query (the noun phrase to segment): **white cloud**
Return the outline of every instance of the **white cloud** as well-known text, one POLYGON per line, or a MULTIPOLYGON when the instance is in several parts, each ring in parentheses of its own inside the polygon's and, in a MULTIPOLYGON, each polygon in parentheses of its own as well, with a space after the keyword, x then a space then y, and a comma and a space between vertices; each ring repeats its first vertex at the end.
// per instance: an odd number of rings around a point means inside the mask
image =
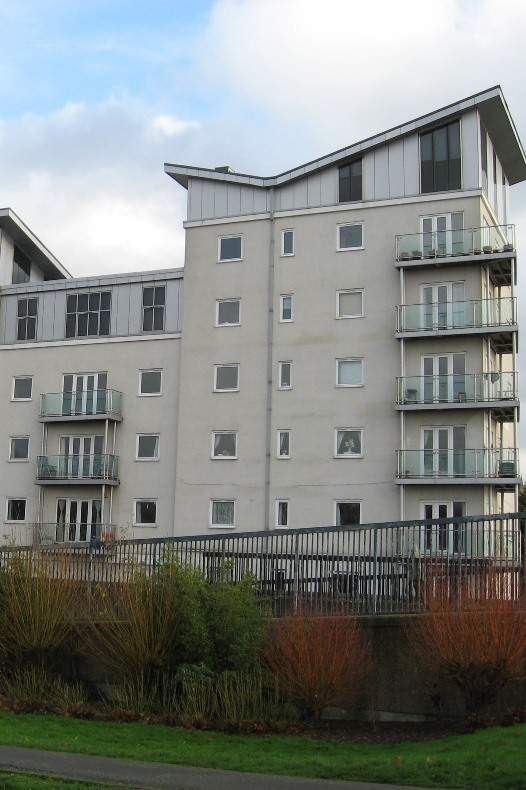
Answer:
POLYGON ((154 130, 163 136, 168 137, 176 136, 182 132, 196 130, 199 126, 199 124, 195 122, 182 121, 171 115, 166 114, 154 116, 151 120, 151 125, 154 130))

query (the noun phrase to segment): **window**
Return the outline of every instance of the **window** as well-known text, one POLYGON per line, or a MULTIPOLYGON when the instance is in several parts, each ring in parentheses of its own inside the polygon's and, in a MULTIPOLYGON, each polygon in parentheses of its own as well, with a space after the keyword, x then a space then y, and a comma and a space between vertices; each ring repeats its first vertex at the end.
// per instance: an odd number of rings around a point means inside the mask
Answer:
POLYGON ((26 522, 26 498, 7 498, 6 505, 6 522, 26 522))
POLYGON ((134 525, 151 527, 157 525, 157 500, 153 499, 136 499, 134 502, 134 525))
POLYGON ((242 235, 236 235, 234 236, 227 236, 219 237, 218 244, 218 261, 238 260, 242 260, 242 235))
POLYGON ((108 336, 110 332, 110 320, 111 292, 106 290, 101 292, 94 292, 74 294, 67 297, 66 331, 66 337, 108 336))
POLYGON ((227 300, 217 300, 216 305, 216 326, 237 325, 240 323, 240 299, 229 299, 227 300))
POLYGON ((235 527, 235 502, 232 500, 211 500, 211 517, 210 526, 215 527, 235 527))
POLYGON ((336 361, 337 366, 336 379, 336 386, 349 387, 363 386, 363 359, 341 359, 336 361))
POLYGON ((290 442, 291 434, 290 430, 278 430, 277 435, 277 454, 278 458, 290 458, 290 442))
POLYGON ((280 322, 289 322, 293 321, 293 296, 289 294, 290 295, 280 295, 280 322))
POLYGON ((213 458, 226 459, 237 459, 237 432, 233 431, 222 431, 220 432, 213 432, 212 439, 212 454, 213 458))
POLYGON ((294 230, 290 229, 282 230, 281 241, 281 256, 290 256, 294 255, 294 230))
POLYGON ((140 370, 139 395, 144 396, 161 395, 162 391, 162 370, 158 369, 158 370, 140 370))
POLYGON ((348 527, 357 525, 361 523, 361 502, 357 501, 337 501, 335 504, 335 520, 336 526, 348 527))
POLYGON ((138 434, 136 444, 136 460, 159 460, 159 434, 138 434))
MULTIPOLYGON (((425 524, 420 533, 420 540, 419 551, 428 553, 445 552, 451 554, 465 552, 468 541, 466 525, 461 523, 441 524, 425 524)), ((466 513, 466 501, 432 501, 430 502, 422 502, 422 518, 426 520, 433 520, 464 517, 466 513)))
POLYGON ((363 199, 362 166, 362 160, 358 159, 348 164, 339 167, 339 202, 346 202, 359 201, 363 199))
POLYGON ((17 303, 17 339, 22 341, 29 340, 34 340, 36 336, 37 313, 38 307, 38 300, 35 296, 30 298, 20 297, 17 303))
POLYGON ((29 459, 29 437, 11 437, 9 445, 9 460, 14 461, 24 461, 29 459))
POLYGON ((24 284, 30 282, 31 260, 15 245, 13 258, 12 281, 13 284, 24 284))
POLYGON ((142 307, 142 330, 146 332, 152 331, 163 330, 164 325, 166 294, 166 287, 162 285, 148 286, 143 288, 142 307))
POLYGON ((421 193, 437 192, 461 188, 461 160, 460 137, 460 122, 458 120, 420 135, 421 181, 421 193))
POLYGON ((487 133, 481 122, 480 124, 480 156, 481 160, 482 182, 482 186, 485 193, 488 194, 488 142, 487 133))
POLYGON ((289 389, 292 387, 291 380, 291 362, 278 362, 278 387, 281 389, 289 389))
POLYGON ((289 500, 276 500, 276 527, 289 527, 289 500))
POLYGON ((352 428, 336 429, 336 457, 362 457, 362 429, 352 428))
POLYGON ((239 390, 239 364, 231 364, 229 365, 214 365, 214 391, 235 391, 239 390))
POLYGON ((364 245, 363 240, 363 223, 353 223, 338 225, 337 246, 337 251, 342 251, 352 249, 363 249, 364 245))
POLYGON ((17 400, 30 401, 32 398, 32 377, 28 376, 22 377, 14 377, 13 382, 13 392, 12 399, 17 400))
POLYGON ((337 295, 336 318, 348 318, 363 317, 364 313, 363 308, 363 289, 355 289, 357 290, 338 291, 337 295))

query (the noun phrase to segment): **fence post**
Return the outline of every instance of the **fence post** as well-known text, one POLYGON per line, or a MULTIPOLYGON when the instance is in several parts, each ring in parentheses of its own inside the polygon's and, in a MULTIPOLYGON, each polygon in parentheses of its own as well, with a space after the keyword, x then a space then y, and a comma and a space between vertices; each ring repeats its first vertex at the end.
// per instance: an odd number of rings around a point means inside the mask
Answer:
POLYGON ((294 571, 293 598, 293 610, 296 615, 298 610, 299 596, 299 533, 296 533, 294 537, 294 563, 293 567, 294 571))
POLYGON ((378 531, 377 524, 373 528, 373 610, 375 614, 377 613, 378 601, 378 562, 377 551, 378 531))

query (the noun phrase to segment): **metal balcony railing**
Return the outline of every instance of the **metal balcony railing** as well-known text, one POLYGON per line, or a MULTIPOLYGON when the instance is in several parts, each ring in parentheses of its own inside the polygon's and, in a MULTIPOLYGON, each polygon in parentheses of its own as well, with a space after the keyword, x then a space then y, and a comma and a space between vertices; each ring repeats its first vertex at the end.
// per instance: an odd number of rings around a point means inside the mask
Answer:
POLYGON ((37 461, 37 480, 51 482, 57 481, 72 480, 116 481, 118 477, 118 457, 110 454, 86 454, 82 455, 54 455, 38 456, 37 461))
POLYGON ((441 230, 411 234, 396 235, 396 260, 400 261, 442 257, 449 257, 483 255, 514 252, 515 248, 515 225, 504 225, 454 230, 441 230))
POLYGON ((442 449, 404 450, 397 451, 397 478, 401 479, 422 478, 430 478, 451 479, 455 478, 476 479, 496 478, 501 479, 515 479, 519 477, 519 454, 517 448, 454 449, 442 449))
POLYGON ((499 372, 494 371, 485 373, 415 376, 397 377, 397 404, 430 404, 453 403, 489 403, 497 401, 512 400, 518 400, 518 374, 514 372, 499 372))
POLYGON ((94 390, 79 390, 71 392, 47 393, 40 396, 40 418, 84 416, 100 415, 102 417, 106 416, 121 417, 122 393, 116 390, 108 389, 98 389, 94 390))
POLYGON ((37 523, 33 525, 35 545, 51 545, 65 543, 84 543, 92 541, 99 541, 104 545, 114 542, 116 538, 116 526, 109 524, 73 522, 67 522, 65 523, 37 523))
POLYGON ((452 301, 436 302, 397 306, 397 332, 415 332, 460 329, 500 327, 507 327, 515 325, 517 321, 516 297, 506 297, 504 298, 463 301, 452 301))

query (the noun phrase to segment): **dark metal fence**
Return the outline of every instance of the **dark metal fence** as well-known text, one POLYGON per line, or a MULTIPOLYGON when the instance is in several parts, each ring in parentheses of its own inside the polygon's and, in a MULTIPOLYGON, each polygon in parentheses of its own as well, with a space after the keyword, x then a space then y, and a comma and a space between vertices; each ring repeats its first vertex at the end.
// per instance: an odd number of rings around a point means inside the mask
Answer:
POLYGON ((41 564, 58 577, 87 582, 93 587, 103 583, 124 582, 136 573, 152 574, 165 563, 176 560, 197 567, 211 583, 222 577, 237 582, 249 573, 253 576, 262 599, 276 616, 288 614, 300 608, 310 612, 340 614, 374 614, 424 612, 432 599, 461 596, 469 600, 493 596, 516 599, 523 594, 525 565, 524 536, 526 512, 497 515, 360 525, 352 528, 334 527, 278 530, 230 535, 111 541, 94 540, 87 544, 56 544, 0 550, 0 562, 3 568, 16 557, 41 564))

